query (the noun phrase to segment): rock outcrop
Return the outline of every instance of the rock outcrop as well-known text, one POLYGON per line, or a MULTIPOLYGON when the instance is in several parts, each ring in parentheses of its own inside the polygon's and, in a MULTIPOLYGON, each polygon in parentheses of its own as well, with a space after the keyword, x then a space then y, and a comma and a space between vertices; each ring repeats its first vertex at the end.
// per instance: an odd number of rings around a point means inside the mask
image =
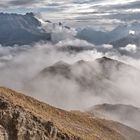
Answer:
POLYGON ((27 112, 20 106, 15 106, 4 99, 0 99, 0 136, 0 140, 39 140, 58 139, 69 139, 69 136, 66 134, 64 134, 57 129, 57 127, 50 121, 44 120, 39 117, 34 116, 32 113, 28 112, 27 112))

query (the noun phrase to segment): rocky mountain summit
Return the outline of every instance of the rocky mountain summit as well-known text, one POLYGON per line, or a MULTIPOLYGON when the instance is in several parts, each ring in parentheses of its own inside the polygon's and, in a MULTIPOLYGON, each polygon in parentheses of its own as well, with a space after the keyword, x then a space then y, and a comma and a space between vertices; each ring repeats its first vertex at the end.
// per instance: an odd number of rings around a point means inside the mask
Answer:
POLYGON ((24 15, 16 14, 14 14, 0 13, 0 44, 4 46, 22 45, 27 45, 32 44, 39 41, 44 40, 42 41, 50 40, 51 37, 49 33, 48 33, 43 29, 40 21, 35 17, 33 13, 28 13, 24 15))
POLYGON ((140 132, 123 125, 116 122, 103 120, 96 118, 90 116, 84 113, 75 113, 69 112, 59 109, 53 107, 44 103, 38 101, 32 98, 16 92, 12 90, 5 88, 0 87, 0 140, 26 140, 24 139, 32 140, 78 140, 82 139, 89 140, 131 140, 140 140, 140 132))

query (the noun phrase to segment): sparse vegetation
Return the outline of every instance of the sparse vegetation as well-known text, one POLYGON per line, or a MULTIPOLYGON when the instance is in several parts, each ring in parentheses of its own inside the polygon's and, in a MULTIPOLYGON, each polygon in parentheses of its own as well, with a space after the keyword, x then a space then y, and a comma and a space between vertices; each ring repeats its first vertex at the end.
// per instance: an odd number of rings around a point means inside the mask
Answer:
POLYGON ((83 113, 74 112, 70 112, 66 111, 53 107, 49 105, 36 100, 32 98, 16 92, 7 88, 0 87, 0 99, 8 101, 13 107, 17 107, 17 106, 23 109, 27 114, 29 113, 34 116, 35 116, 37 121, 39 119, 47 121, 52 122, 57 129, 62 133, 68 136, 69 139, 75 139, 96 140, 127 140, 127 133, 131 132, 131 136, 130 138, 134 140, 139 140, 140 136, 139 132, 135 130, 115 122, 103 120, 101 120, 97 118, 92 117, 83 113), (124 133, 123 135, 123 131, 127 132, 126 134, 124 133))

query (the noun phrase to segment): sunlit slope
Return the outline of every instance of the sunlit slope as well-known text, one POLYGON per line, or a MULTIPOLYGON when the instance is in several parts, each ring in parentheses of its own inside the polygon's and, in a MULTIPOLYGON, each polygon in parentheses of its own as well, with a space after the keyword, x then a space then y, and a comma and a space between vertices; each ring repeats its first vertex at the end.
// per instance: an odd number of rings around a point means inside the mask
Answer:
POLYGON ((32 98, 16 92, 16 91, 11 90, 6 88, 0 88, 0 123, 2 127, 1 133, 5 131, 5 138, 7 134, 10 138, 10 140, 23 139, 24 139, 26 135, 28 139, 32 139, 33 135, 36 140, 43 139, 41 136, 44 136, 44 140, 45 138, 52 139, 75 139, 96 140, 133 140, 139 140, 140 138, 140 134, 139 132, 135 130, 115 122, 108 121, 95 118, 92 118, 92 117, 85 114, 79 114, 72 113, 62 110, 55 108, 47 104, 38 101, 32 98), (115 128, 115 129, 111 127, 112 123, 115 128), (13 125, 8 125, 11 124, 13 125), (130 136, 128 135, 131 134, 130 136))

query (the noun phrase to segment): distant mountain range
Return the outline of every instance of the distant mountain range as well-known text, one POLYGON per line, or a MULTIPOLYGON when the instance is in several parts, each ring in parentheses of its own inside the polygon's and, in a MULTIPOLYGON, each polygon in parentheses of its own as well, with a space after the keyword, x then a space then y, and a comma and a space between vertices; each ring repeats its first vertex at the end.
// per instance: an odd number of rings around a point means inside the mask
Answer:
POLYGON ((16 44, 19 45, 26 45, 34 43, 42 40, 47 41, 45 40, 50 40, 51 37, 49 33, 48 33, 43 29, 42 28, 41 23, 35 18, 33 13, 27 13, 26 15, 14 14, 8 14, 0 13, 0 44, 2 44, 4 46, 11 46, 16 44))
POLYGON ((134 44, 139 45, 139 40, 138 40, 140 37, 140 23, 138 22, 134 22, 130 24, 120 25, 116 27, 116 28, 111 31, 98 31, 92 28, 88 27, 78 31, 77 37, 81 39, 85 40, 96 45, 108 44, 112 44, 115 47, 124 47, 129 44, 134 44))
MULTIPOLYGON (((57 23, 52 23, 51 21, 44 21, 44 23, 46 22, 46 28, 45 30, 40 20, 35 17, 33 13, 28 13, 24 15, 16 14, 12 14, 0 13, 0 43, 4 46, 12 46, 16 44, 19 45, 27 45, 32 44, 36 42, 43 41, 50 41, 53 43, 57 43, 62 40, 69 38, 76 38, 88 41, 88 42, 96 45, 109 44, 113 45, 115 47, 124 47, 129 44, 133 44, 140 45, 140 24, 139 22, 135 22, 131 24, 127 25, 120 25, 111 31, 101 31, 93 30, 95 29, 89 27, 77 30, 77 35, 74 36, 74 35, 69 32, 71 32, 71 28, 67 26, 65 26, 61 23, 55 24, 57 23), (58 28, 62 27, 62 31, 58 28), (57 32, 54 30, 58 30, 57 32), (68 30, 70 31, 65 31, 68 30)), ((69 46, 68 50, 72 49, 77 51, 81 50, 85 50, 87 49, 82 47, 83 48, 77 47, 69 46)), ((88 49, 93 49, 91 48, 86 48, 88 49)))
MULTIPOLYGON (((24 15, 16 14, 12 14, 0 13, 0 43, 4 46, 12 46, 16 44, 19 45, 27 45, 32 44, 39 41, 50 41, 53 43, 57 43, 62 40, 64 40, 68 38, 76 38, 88 41, 88 42, 96 45, 109 44, 113 45, 115 47, 124 47, 129 44, 133 44, 140 45, 140 24, 139 22, 135 22, 130 24, 120 25, 111 31, 98 31, 90 27, 88 27, 81 29, 77 29, 77 34, 73 35, 70 27, 66 26, 65 26, 60 22, 57 24, 47 20, 43 22, 45 23, 46 21, 46 29, 44 29, 44 28, 41 21, 35 17, 33 13, 28 13, 24 15), (55 32, 56 28, 59 31, 55 32), (61 31, 59 28, 60 26, 62 29, 61 31), (70 31, 65 31, 68 30, 70 31)), ((69 48, 75 49, 75 47, 71 46, 69 48)), ((76 48, 76 50, 78 49, 78 52, 80 49, 76 48)))

